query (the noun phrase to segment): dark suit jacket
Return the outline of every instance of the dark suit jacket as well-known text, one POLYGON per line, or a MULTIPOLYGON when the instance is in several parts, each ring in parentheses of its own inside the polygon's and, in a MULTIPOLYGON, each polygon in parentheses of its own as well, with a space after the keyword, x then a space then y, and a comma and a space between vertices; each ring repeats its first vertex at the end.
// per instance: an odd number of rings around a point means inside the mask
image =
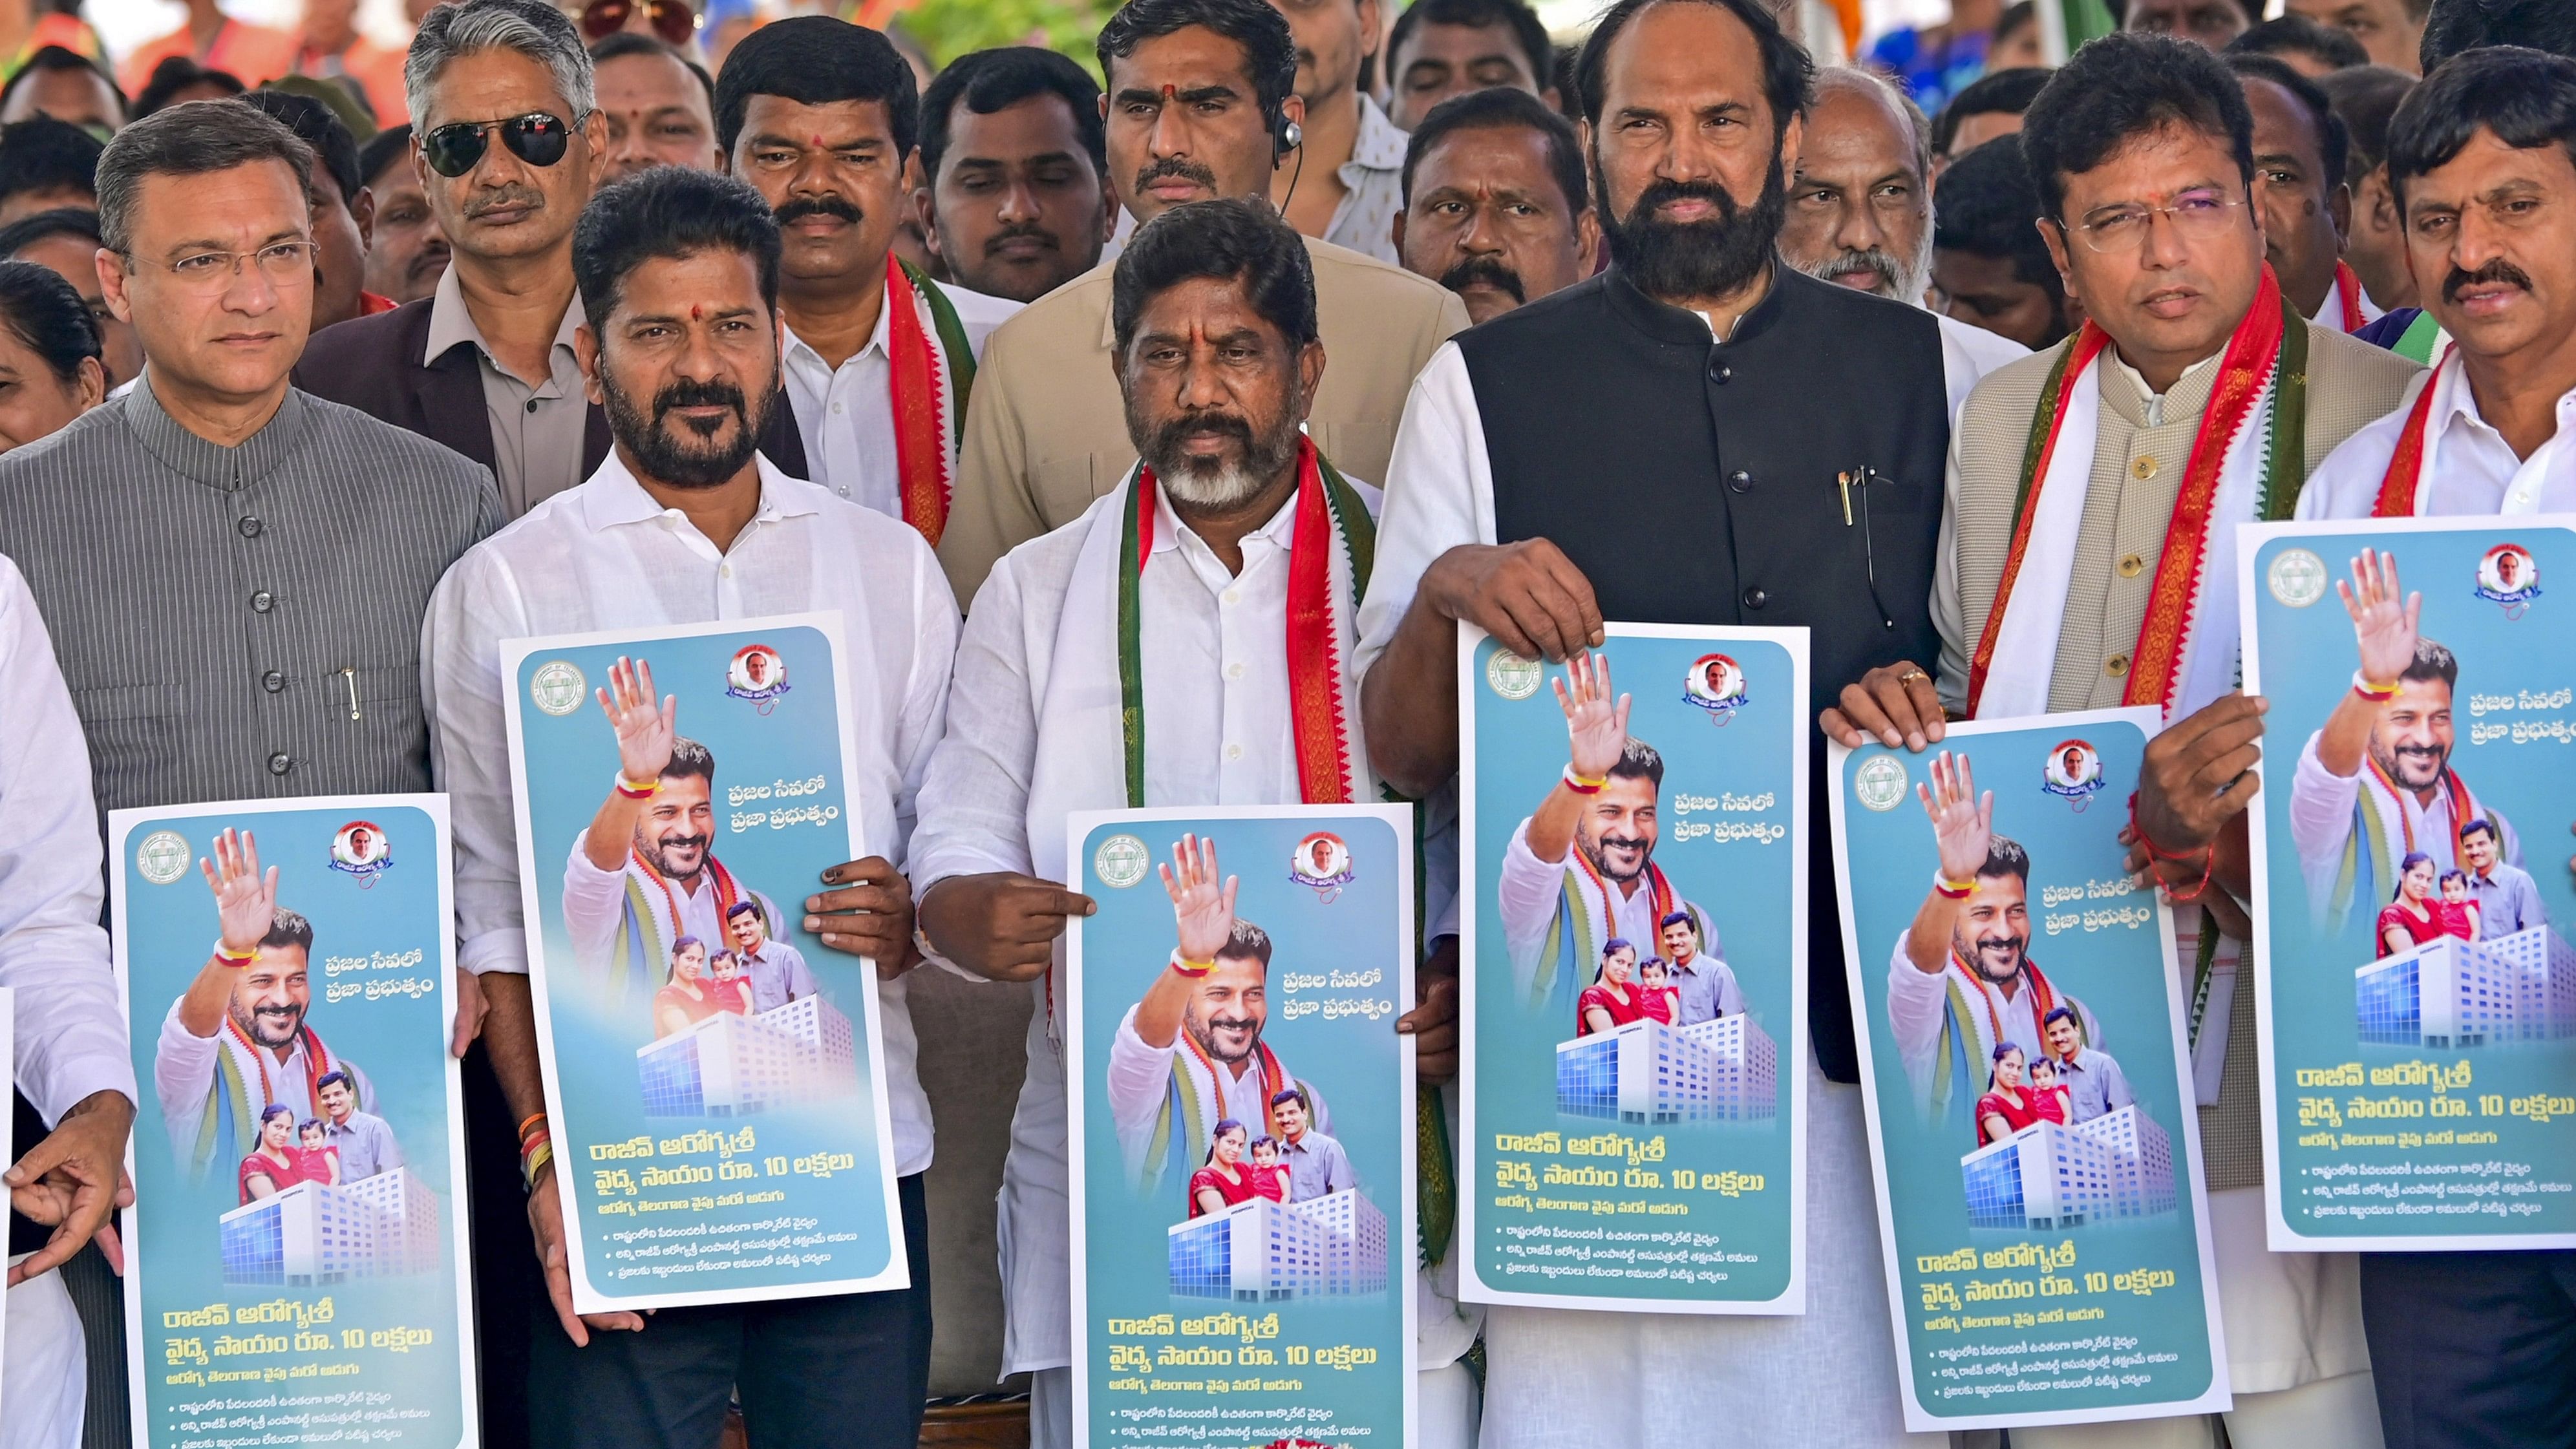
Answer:
MULTIPOLYGON (((342 321, 313 335, 294 371, 295 385, 317 396, 358 409, 382 421, 432 439, 491 469, 495 466, 495 451, 476 357, 471 347, 457 346, 425 367, 420 361, 429 335, 433 298, 422 298, 381 314, 342 321)), ((774 465, 793 478, 808 478, 807 456, 784 390, 776 398, 759 447, 774 465)), ((611 435, 604 409, 589 405, 581 466, 586 478, 610 452, 611 435)))

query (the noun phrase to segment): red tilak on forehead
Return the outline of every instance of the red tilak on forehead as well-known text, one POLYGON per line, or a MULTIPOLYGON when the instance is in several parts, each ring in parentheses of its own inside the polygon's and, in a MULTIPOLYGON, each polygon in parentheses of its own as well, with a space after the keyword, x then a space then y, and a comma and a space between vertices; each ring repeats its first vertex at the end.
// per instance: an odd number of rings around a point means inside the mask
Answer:
POLYGON ((1176 99, 1176 86, 1172 83, 1166 83, 1163 87, 1163 96, 1168 101, 1176 99))
POLYGON ((691 309, 691 317, 693 322, 697 321, 702 319, 702 304, 692 304, 691 309))
POLYGON ((824 146, 823 138, 818 133, 809 136, 809 145, 816 149, 822 149, 824 146))

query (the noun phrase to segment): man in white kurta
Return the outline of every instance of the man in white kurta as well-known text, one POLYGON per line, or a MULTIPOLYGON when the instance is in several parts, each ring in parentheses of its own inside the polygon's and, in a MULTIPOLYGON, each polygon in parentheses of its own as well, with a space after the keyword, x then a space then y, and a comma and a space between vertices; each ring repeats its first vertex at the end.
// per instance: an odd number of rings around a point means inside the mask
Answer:
POLYGON ((0 1449, 71 1449, 82 1441, 87 1383, 83 1329, 58 1267, 108 1222, 138 1093, 105 932, 98 926, 104 896, 99 825, 84 738, 35 601, 14 562, 0 557, 0 800, 13 824, 0 853, 0 984, 14 992, 13 1081, 17 1092, 54 1131, 40 1143, 19 1139, 23 1163, 42 1175, 12 1196, 23 1205, 39 1194, 68 1204, 76 1173, 97 1185, 67 1224, 41 1224, 12 1212, 4 1354, 0 1359, 0 1449))
MULTIPOLYGON (((1144 226, 1116 265, 1117 315, 1135 319, 1115 351, 1142 465, 1073 523, 1015 548, 997 564, 975 598, 960 646, 947 730, 925 783, 911 869, 929 956, 971 978, 1026 981, 1035 1002, 998 1210, 1006 1318, 1002 1373, 1032 1373, 1031 1440, 1041 1449, 1065 1449, 1073 1441, 1067 1085, 1052 990, 1065 918, 1089 903, 1066 892, 1065 819, 1070 811, 1130 805, 1121 746, 1116 567, 1129 498, 1153 511, 1136 592, 1143 724, 1142 803, 1155 806, 1282 805, 1303 800, 1285 641, 1292 551, 1329 546, 1336 688, 1355 703, 1355 592, 1339 542, 1298 537, 1296 496, 1307 468, 1274 461, 1294 440, 1324 366, 1302 243, 1263 209, 1232 200, 1183 207, 1144 226), (1208 330, 1241 329, 1258 378, 1206 394, 1208 330), (1252 302, 1239 247, 1298 277, 1252 302), (1245 425, 1239 439, 1159 427, 1187 413, 1216 413, 1245 425), (1261 487, 1217 507, 1229 467, 1261 478, 1261 487), (1190 378, 1137 361, 1149 349, 1190 378)), ((1423 1356, 1423 1443, 1461 1449, 1474 1435, 1462 1340, 1443 1358, 1423 1356)), ((1369 796, 1354 706, 1341 763, 1354 800, 1369 796)), ((1350 483, 1373 512, 1377 491, 1350 483)))
MULTIPOLYGON (((741 400, 775 396, 774 280, 763 289, 756 251, 778 245, 767 207, 739 183, 677 168, 655 168, 592 204, 575 258, 587 297, 607 300, 598 329, 583 328, 585 374, 606 400, 617 446, 582 485, 546 501, 460 558, 439 585, 422 628, 422 684, 438 781, 451 798, 460 958, 493 1003, 484 1034, 514 1116, 544 1113, 508 740, 503 641, 536 636, 654 629, 812 613, 838 614, 840 717, 851 767, 842 784, 850 834, 863 853, 805 887, 803 924, 827 946, 873 958, 885 1089, 910 1283, 905 1289, 575 1319, 561 1278, 552 1285, 562 1330, 536 1328, 531 1395, 537 1442, 561 1446, 714 1441, 737 1390, 765 1442, 804 1446, 907 1441, 917 1433, 929 1369, 930 1293, 922 1176, 932 1160, 932 1126, 904 989, 903 868, 919 785, 941 727, 958 622, 953 598, 926 542, 906 524, 783 474, 750 447, 760 422, 741 400), (655 407, 685 382, 698 392, 695 408, 655 407)), ((617 780, 626 784, 593 820, 615 821, 619 842, 589 864, 607 879, 680 750, 689 715, 659 718, 649 672, 617 667, 600 693, 617 739, 617 780)), ((540 1251, 563 1252, 564 1215, 553 1165, 523 1163, 540 1251)), ((726 941, 721 915, 679 918, 713 947, 726 941)))

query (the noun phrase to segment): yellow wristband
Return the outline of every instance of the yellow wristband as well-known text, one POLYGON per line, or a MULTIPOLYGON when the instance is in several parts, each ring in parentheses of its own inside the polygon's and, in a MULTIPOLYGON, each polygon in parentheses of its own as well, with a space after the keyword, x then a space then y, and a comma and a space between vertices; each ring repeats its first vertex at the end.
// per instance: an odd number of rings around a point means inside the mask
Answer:
POLYGON ((248 951, 238 953, 228 950, 219 938, 213 949, 214 956, 234 967, 244 966, 256 958, 258 953, 257 946, 248 951))
POLYGON ((1187 978, 1195 979, 1206 976, 1213 969, 1214 961, 1196 962, 1187 960, 1176 949, 1170 959, 1171 970, 1187 978))

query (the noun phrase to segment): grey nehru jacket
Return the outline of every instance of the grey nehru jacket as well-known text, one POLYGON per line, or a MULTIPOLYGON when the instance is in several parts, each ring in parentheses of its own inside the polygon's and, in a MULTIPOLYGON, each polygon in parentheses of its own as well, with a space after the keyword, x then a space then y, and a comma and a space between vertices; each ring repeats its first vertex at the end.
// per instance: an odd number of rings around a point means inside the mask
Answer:
POLYGON ((221 447, 185 429, 156 402, 148 369, 143 382, 46 439, 0 456, 0 551, 20 564, 45 619, 88 744, 100 808, 429 789, 428 734, 419 691, 419 647, 426 600, 450 563, 502 521, 489 472, 443 446, 292 389, 273 418, 238 447, 221 447))

